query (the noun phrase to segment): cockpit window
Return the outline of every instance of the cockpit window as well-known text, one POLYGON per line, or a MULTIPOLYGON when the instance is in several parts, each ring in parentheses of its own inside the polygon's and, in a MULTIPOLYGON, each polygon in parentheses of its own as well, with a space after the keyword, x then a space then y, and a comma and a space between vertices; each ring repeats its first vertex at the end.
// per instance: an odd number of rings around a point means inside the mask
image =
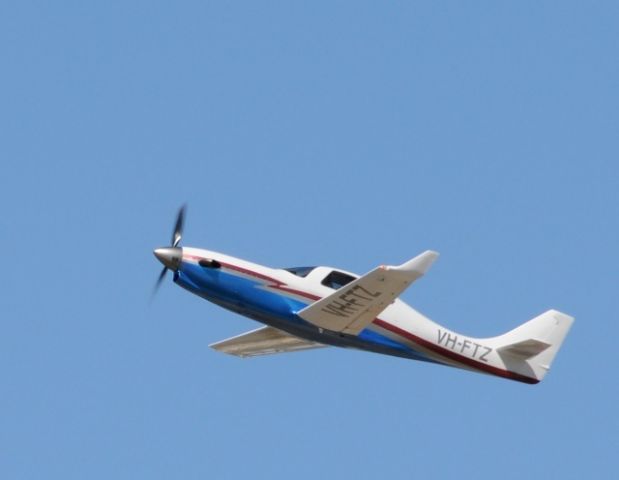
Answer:
POLYGON ((316 267, 311 266, 313 267, 293 267, 283 269, 295 275, 296 275, 300 277, 306 277, 310 272, 316 268, 316 267))
POLYGON ((328 274, 322 282, 322 284, 328 287, 336 290, 349 283, 357 279, 350 275, 335 270, 328 274))

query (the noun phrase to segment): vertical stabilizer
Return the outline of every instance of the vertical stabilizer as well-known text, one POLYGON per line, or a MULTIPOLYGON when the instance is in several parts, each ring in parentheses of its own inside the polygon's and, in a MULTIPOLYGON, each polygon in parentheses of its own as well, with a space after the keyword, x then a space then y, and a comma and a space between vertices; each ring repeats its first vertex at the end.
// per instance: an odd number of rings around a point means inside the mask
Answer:
POLYGON ((550 368, 555 357, 572 325, 574 318, 556 310, 549 310, 509 332, 495 339, 497 343, 496 350, 507 367, 510 371, 529 376, 533 374, 538 381, 542 380, 550 368))

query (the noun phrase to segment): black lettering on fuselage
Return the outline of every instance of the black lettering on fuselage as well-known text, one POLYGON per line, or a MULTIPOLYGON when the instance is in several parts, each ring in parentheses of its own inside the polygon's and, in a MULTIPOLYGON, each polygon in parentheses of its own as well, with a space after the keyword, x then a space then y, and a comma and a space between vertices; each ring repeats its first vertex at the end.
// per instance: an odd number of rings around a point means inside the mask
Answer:
POLYGON ((446 341, 445 342, 445 346, 450 348, 453 350, 459 337, 456 335, 454 335, 453 338, 451 334, 448 334, 448 337, 446 341), (451 346, 449 345, 450 343, 451 341, 451 346))
POLYGON ((481 347, 485 350, 484 352, 479 358, 481 361, 488 362, 487 356, 492 350, 492 349, 488 347, 483 346, 481 347))
POLYGON ((437 330, 438 336, 438 344, 450 349, 455 352, 459 353, 480 361, 487 362, 489 361, 487 357, 491 353, 493 349, 477 343, 465 338, 461 338, 457 335, 439 329, 437 330))

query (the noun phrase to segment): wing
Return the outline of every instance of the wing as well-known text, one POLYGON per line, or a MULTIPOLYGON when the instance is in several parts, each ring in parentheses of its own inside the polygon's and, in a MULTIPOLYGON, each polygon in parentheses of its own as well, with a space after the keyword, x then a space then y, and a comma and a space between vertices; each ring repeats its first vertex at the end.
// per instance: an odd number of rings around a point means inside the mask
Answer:
POLYGON ((413 259, 399 266, 381 266, 303 309, 298 313, 300 317, 315 325, 328 330, 358 335, 367 326, 413 282, 425 274, 439 254, 432 251, 426 251, 413 259))
POLYGON ((247 357, 302 350, 323 347, 327 346, 319 343, 306 340, 289 334, 281 330, 267 326, 209 345, 213 349, 226 353, 242 357, 247 357))

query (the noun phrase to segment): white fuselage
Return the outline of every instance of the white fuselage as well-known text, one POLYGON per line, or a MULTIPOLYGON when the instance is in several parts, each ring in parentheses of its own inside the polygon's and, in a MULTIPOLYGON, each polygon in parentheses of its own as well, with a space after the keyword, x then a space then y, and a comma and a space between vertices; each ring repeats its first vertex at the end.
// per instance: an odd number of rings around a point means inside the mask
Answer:
POLYGON ((285 269, 274 269, 216 252, 196 248, 182 247, 182 262, 175 276, 175 281, 181 286, 206 299, 231 310, 303 338, 325 344, 356 348, 408 358, 438 363, 500 376, 528 383, 537 383, 535 376, 525 369, 517 372, 509 368, 504 359, 497 351, 497 338, 477 339, 457 334, 435 323, 402 301, 396 299, 374 319, 372 323, 358 335, 348 335, 317 327, 301 318, 297 313, 310 304, 333 293, 335 288, 327 280, 332 277, 353 279, 358 276, 345 271, 323 266, 298 270, 298 275, 285 269))

